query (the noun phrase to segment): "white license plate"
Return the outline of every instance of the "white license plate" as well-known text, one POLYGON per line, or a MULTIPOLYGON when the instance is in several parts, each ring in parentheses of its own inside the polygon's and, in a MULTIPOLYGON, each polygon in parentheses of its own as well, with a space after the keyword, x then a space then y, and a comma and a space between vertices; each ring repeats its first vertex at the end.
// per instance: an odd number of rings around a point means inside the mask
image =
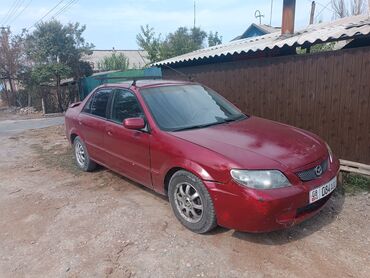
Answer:
POLYGON ((309 203, 312 203, 321 199, 329 194, 336 188, 337 182, 337 177, 335 177, 327 183, 310 191, 309 196, 309 203))

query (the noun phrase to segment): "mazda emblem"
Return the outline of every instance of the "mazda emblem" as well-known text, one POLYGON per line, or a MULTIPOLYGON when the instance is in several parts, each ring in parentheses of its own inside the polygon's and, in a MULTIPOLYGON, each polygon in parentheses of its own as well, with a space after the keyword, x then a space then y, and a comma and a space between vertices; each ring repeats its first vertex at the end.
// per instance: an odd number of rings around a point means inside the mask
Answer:
POLYGON ((322 169, 321 165, 317 165, 315 168, 315 172, 316 176, 320 176, 322 173, 322 169))

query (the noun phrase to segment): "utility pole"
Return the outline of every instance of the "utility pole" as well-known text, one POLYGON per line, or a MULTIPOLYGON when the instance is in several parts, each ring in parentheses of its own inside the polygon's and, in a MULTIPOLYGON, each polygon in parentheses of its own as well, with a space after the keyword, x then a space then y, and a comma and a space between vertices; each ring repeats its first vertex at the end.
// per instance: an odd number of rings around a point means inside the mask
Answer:
POLYGON ((273 0, 271 0, 270 16, 270 21, 269 25, 272 26, 272 19, 273 5, 273 0))
MULTIPOLYGON (((309 23, 311 26, 314 22, 315 9, 316 5, 315 1, 312 1, 311 6, 310 19, 309 23)), ((307 46, 306 53, 310 53, 311 49, 312 48, 308 47, 307 46)))
POLYGON ((316 5, 315 1, 312 1, 311 8, 310 19, 309 23, 311 26, 314 22, 315 7, 316 5))
POLYGON ((196 25, 196 1, 194 0, 194 24, 193 26, 195 29, 196 25))

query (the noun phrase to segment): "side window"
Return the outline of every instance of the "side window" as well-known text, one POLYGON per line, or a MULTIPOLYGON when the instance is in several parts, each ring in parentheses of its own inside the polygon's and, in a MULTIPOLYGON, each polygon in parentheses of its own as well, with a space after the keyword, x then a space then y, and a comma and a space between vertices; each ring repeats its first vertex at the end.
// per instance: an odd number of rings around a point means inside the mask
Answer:
POLYGON ((88 101, 85 106, 83 110, 83 112, 106 118, 106 111, 109 98, 111 91, 112 90, 100 90, 95 93, 88 101))
POLYGON ((86 103, 82 111, 83 112, 87 113, 91 113, 91 106, 92 100, 94 97, 94 95, 90 97, 86 103))
POLYGON ((124 119, 129 118, 139 117, 143 117, 144 115, 136 98, 134 94, 128 91, 118 89, 116 91, 113 103, 112 110, 112 114, 111 119, 116 122, 121 123, 122 123, 124 119))

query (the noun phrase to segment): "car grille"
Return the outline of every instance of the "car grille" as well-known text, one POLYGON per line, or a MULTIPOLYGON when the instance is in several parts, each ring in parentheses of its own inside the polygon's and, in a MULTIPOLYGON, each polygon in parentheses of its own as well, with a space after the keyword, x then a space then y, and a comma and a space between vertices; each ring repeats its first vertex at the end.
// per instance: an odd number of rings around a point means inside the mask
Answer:
POLYGON ((328 158, 321 162, 321 164, 316 165, 316 166, 306 170, 302 171, 296 173, 300 180, 305 182, 308 181, 313 180, 318 178, 325 173, 328 167, 328 158), (316 171, 316 167, 319 165, 320 165, 322 170, 321 174, 319 175, 317 175, 316 171))

